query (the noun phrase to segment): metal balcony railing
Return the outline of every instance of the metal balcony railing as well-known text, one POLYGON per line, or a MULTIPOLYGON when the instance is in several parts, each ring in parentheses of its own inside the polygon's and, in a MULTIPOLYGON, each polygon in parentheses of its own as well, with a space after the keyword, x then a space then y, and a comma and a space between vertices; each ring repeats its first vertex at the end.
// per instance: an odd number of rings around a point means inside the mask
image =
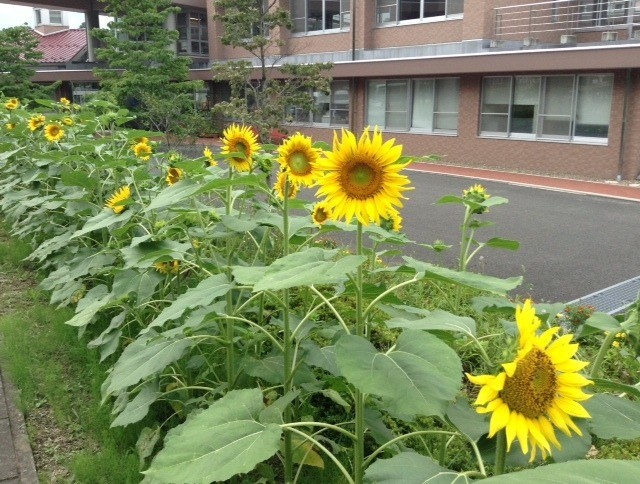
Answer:
POLYGON ((494 38, 498 40, 520 40, 527 38, 550 37, 554 35, 571 35, 596 31, 621 30, 626 31, 626 38, 631 39, 635 30, 640 30, 640 0, 558 0, 494 8, 494 38))

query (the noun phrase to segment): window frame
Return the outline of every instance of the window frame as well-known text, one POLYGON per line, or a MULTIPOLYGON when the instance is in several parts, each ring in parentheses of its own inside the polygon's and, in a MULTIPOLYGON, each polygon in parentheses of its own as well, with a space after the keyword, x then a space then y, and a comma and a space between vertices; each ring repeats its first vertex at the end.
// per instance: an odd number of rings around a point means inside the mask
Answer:
POLYGON ((614 91, 615 77, 614 73, 590 73, 568 74, 487 76, 482 77, 478 126, 478 136, 482 137, 520 140, 551 141, 586 144, 606 145, 609 141, 611 122, 611 111, 614 91), (576 128, 578 124, 577 111, 580 100, 579 93, 580 80, 589 77, 605 77, 609 79, 610 89, 608 100, 609 104, 607 131, 607 137, 576 135, 576 128), (533 133, 513 132, 513 116, 516 78, 538 78, 538 108, 533 120, 533 133), (549 95, 548 87, 552 78, 563 78, 571 78, 571 96, 569 114, 548 112, 546 102, 549 95), (507 113, 498 113, 485 111, 486 81, 490 79, 509 79, 509 101, 507 113), (483 116, 494 116, 503 114, 507 116, 506 131, 491 131, 482 129, 483 121, 483 116), (568 135, 544 133, 545 127, 545 121, 554 120, 561 121, 568 118, 569 125, 568 135))
POLYGON ((176 27, 179 37, 176 42, 176 51, 178 55, 196 57, 209 57, 210 45, 208 35, 208 20, 206 10, 191 8, 181 7, 181 10, 175 16, 176 27), (199 23, 193 27, 190 22, 192 19, 197 20, 199 23), (186 23, 180 24, 180 18, 183 14, 186 23), (194 43, 198 45, 198 52, 193 49, 194 43), (194 38, 194 29, 197 30, 197 34, 198 38, 194 38), (186 47, 184 51, 182 48, 182 42, 186 47))
POLYGON ((344 80, 340 79, 331 81, 330 88, 330 92, 328 96, 329 106, 325 113, 321 119, 328 115, 328 122, 316 121, 315 118, 318 114, 313 110, 305 111, 295 106, 290 106, 286 109, 291 110, 291 120, 287 120, 287 123, 293 125, 299 125, 323 127, 345 127, 349 126, 350 112, 350 102, 347 103, 346 116, 346 123, 339 123, 335 122, 337 112, 344 112, 345 108, 339 108, 335 98, 337 91, 346 89, 348 98, 350 101, 351 93, 351 85, 349 80, 344 80))
POLYGON ((452 3, 461 0, 443 0, 445 4, 444 15, 429 16, 425 16, 425 0, 376 0, 375 9, 375 26, 392 26, 428 22, 442 21, 463 18, 465 12, 449 13, 450 7, 452 3), (401 3, 410 1, 413 3, 419 3, 419 14, 417 17, 403 20, 400 19, 401 3), (388 14, 388 20, 382 20, 383 14, 388 14))
MULTIPOLYGON (((319 35, 333 33, 346 32, 350 30, 351 26, 351 13, 349 0, 339 0, 338 14, 339 27, 335 28, 326 28, 327 22, 327 0, 318 0, 322 2, 322 17, 321 22, 322 28, 319 29, 309 30, 309 20, 313 20, 309 15, 309 0, 292 0, 290 3, 290 12, 292 24, 291 32, 292 36, 296 36, 319 35), (300 14, 303 17, 294 17, 294 7, 302 7, 300 14), (296 24, 301 20, 303 21, 304 31, 300 30, 296 30, 296 24)), ((319 20, 315 18, 315 23, 319 20)))
MULTIPOLYGON (((392 79, 375 78, 367 80, 366 88, 365 115, 365 124, 372 125, 370 114, 371 86, 375 83, 378 85, 384 84, 385 97, 384 104, 384 115, 385 121, 384 126, 378 126, 381 131, 388 132, 394 132, 439 135, 449 135, 454 136, 458 135, 459 113, 460 87, 460 77, 452 76, 446 76, 444 77, 416 77, 392 79), (389 126, 387 119, 387 115, 391 112, 388 108, 388 103, 386 98, 387 86, 389 82, 405 82, 407 87, 406 94, 405 129, 395 126, 389 126), (431 110, 430 114, 431 118, 431 128, 418 127, 414 126, 414 113, 416 97, 416 83, 427 81, 432 84, 431 95, 431 110), (439 91, 438 86, 443 81, 455 81, 458 111, 443 111, 438 109, 438 95, 439 91), (450 129, 438 127, 438 117, 444 115, 455 115, 456 121, 456 129, 450 129)), ((396 113, 400 111, 392 111, 396 113)))

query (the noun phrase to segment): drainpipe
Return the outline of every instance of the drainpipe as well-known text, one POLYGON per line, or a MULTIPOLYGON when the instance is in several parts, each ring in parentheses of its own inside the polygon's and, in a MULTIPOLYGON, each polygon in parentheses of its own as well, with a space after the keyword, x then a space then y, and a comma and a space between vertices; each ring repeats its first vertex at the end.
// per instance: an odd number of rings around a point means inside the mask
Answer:
POLYGON ((628 104, 630 97, 632 80, 631 69, 627 68, 626 71, 626 81, 624 99, 621 134, 619 151, 618 170, 616 179, 619 183, 622 179, 624 160, 624 152, 628 119, 628 104))

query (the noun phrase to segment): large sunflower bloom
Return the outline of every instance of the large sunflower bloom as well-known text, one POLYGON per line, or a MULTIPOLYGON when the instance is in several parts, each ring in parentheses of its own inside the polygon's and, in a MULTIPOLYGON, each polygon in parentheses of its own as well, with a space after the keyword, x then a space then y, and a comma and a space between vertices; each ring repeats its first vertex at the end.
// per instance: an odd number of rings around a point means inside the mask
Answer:
POLYGON ((522 308, 516 309, 516 320, 519 332, 518 352, 514 361, 502 365, 504 371, 496 375, 466 375, 472 383, 481 386, 475 405, 478 413, 491 413, 489 437, 493 437, 498 432, 505 428, 508 451, 516 437, 524 454, 531 452, 531 461, 535 458, 538 448, 544 458, 552 453, 550 443, 560 450, 561 446, 556 437, 554 426, 570 437, 572 429, 577 435, 583 435, 572 418, 590 418, 589 414, 579 402, 591 398, 581 388, 593 383, 578 372, 589 364, 572 358, 578 350, 578 343, 571 343, 573 335, 569 334, 555 338, 560 327, 553 327, 538 335, 537 330, 540 326, 540 321, 535 315, 535 310, 528 299, 522 308))
POLYGON ((47 124, 44 129, 44 135, 46 139, 50 142, 58 142, 64 137, 65 133, 61 126, 57 124, 47 124))
POLYGON ((224 130, 223 135, 223 145, 221 150, 221 154, 229 155, 230 154, 240 154, 243 156, 233 156, 229 157, 229 164, 236 170, 240 172, 246 172, 251 170, 253 162, 252 156, 259 150, 260 146, 257 140, 257 136, 249 126, 241 126, 233 124, 224 130))
POLYGON ((278 160, 283 170, 287 170, 290 182, 299 185, 311 186, 319 174, 316 169, 316 164, 320 157, 320 150, 312 146, 312 139, 300 133, 297 133, 287 139, 278 149, 279 156, 278 160))
POLYGON ((136 157, 141 159, 145 161, 149 160, 153 152, 151 147, 146 141, 142 141, 135 144, 132 149, 136 157))
POLYGON ((126 206, 120 204, 123 202, 131 198, 131 191, 129 186, 123 186, 113 194, 113 196, 106 202, 105 207, 112 209, 114 213, 119 214, 125 210, 126 206))
POLYGON ((20 103, 19 99, 15 98, 10 98, 4 105, 4 107, 8 110, 13 110, 17 109, 20 105, 20 103))
POLYGON ((325 200, 332 212, 335 220, 344 219, 349 223, 354 216, 364 225, 372 223, 379 224, 382 217, 402 206, 402 192, 411 189, 407 185, 411 182, 406 176, 399 174, 406 164, 398 162, 402 152, 402 145, 395 145, 393 139, 383 143, 381 132, 376 128, 371 137, 367 127, 358 141, 352 132, 343 129, 341 139, 334 132, 333 150, 326 153, 326 158, 319 160, 318 168, 326 172, 317 182, 320 187, 315 196, 326 196, 325 200))
POLYGON ((33 132, 42 127, 45 123, 45 119, 44 115, 40 114, 32 116, 29 120, 28 125, 29 129, 33 132))

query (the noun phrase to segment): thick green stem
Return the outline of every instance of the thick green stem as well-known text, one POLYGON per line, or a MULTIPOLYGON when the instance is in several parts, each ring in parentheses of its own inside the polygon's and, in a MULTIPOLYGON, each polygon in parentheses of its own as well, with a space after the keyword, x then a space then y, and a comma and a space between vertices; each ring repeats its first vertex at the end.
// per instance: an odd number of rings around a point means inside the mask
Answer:
MULTIPOLYGON (((234 385, 235 378, 234 343, 234 320, 229 317, 226 321, 225 334, 227 343, 226 360, 226 366, 228 390, 232 390, 234 385)), ((226 238, 226 273, 228 281, 232 280, 231 266, 232 260, 232 245, 229 235, 226 238)), ((226 201, 225 212, 228 217, 231 214, 232 204, 232 198, 231 183, 226 187, 226 201)), ((233 295, 230 289, 226 295, 226 311, 228 316, 233 315, 233 295)), ((231 167, 229 167, 229 179, 233 178, 233 173, 231 167)))
MULTIPOLYGON (((292 348, 289 305, 290 301, 289 289, 283 289, 283 324, 284 328, 283 335, 284 382, 284 395, 288 394, 292 389, 292 348)), ((289 431, 284 434, 284 449, 285 483, 293 483, 293 456, 292 435, 289 431)), ((290 188, 290 183, 288 177, 285 184, 283 210, 283 256, 289 255, 289 209, 288 196, 290 188)), ((287 405, 284 412, 284 424, 292 422, 292 412, 291 405, 287 405)))
POLYGON ((605 338, 597 354, 592 366, 590 374, 590 378, 595 378, 604 360, 606 354, 616 337, 616 332, 611 331, 605 338))
MULTIPOLYGON (((359 484, 363 483, 364 471, 364 435, 365 431, 364 424, 364 395, 360 390, 356 389, 355 396, 355 432, 354 455, 354 483, 359 484)), ((363 310, 362 290, 363 288, 363 277, 362 264, 357 268, 356 285, 356 335, 361 336, 365 336, 366 332, 363 310)), ((362 255, 363 251, 363 229, 362 224, 358 221, 357 234, 357 255, 362 255)))
POLYGON ((506 436, 505 429, 501 429, 497 434, 496 441, 496 448, 494 468, 494 475, 499 475, 503 474, 505 469, 506 455, 506 450, 507 446, 506 441, 506 436))

